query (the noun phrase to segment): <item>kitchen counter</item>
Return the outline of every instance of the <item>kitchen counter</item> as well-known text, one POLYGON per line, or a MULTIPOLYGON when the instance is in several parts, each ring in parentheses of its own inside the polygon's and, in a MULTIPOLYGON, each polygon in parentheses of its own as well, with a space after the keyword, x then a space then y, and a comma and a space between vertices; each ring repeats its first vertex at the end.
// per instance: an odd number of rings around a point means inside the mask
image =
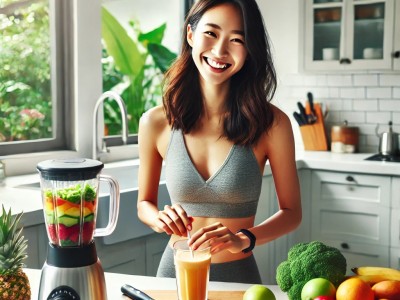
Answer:
MULTIPOLYGON (((126 299, 130 299, 121 293, 120 289, 123 284, 129 284, 143 291, 150 290, 176 290, 176 283, 174 278, 160 278, 144 276, 130 275, 111 273, 105 273, 108 298, 109 300, 126 299)), ((250 284, 232 283, 214 282, 210 282, 209 289, 211 291, 244 291, 252 285, 250 284)), ((25 271, 28 276, 30 282, 32 293, 32 299, 37 299, 40 280, 41 270, 33 269, 25 269, 25 271)), ((286 300, 288 299, 287 295, 280 290, 278 286, 272 285, 266 285, 275 295, 277 300, 286 300)))
MULTIPOLYGON (((400 176, 400 163, 390 162, 370 161, 364 160, 375 153, 340 154, 327 151, 298 151, 296 154, 296 164, 298 169, 314 169, 334 171, 352 172, 390 176, 400 176)), ((39 173, 20 176, 7 177, 5 186, 0 186, 0 202, 7 208, 12 207, 14 214, 23 211, 24 215, 23 218, 24 226, 29 226, 43 223, 42 201, 39 188, 39 173)), ((132 161, 110 163, 105 165, 105 169, 109 166, 118 167, 128 163, 137 165, 139 160, 130 160, 132 161)), ((264 171, 264 175, 270 175, 271 171, 268 162, 264 171)))

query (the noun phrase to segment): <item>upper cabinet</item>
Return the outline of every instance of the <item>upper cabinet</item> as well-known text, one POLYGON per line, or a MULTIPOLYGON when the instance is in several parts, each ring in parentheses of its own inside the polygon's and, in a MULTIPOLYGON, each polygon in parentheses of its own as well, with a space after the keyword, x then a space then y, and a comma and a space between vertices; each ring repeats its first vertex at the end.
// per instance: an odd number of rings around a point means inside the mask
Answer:
POLYGON ((400 70, 400 0, 396 0, 395 11, 395 27, 394 46, 394 50, 393 54, 394 60, 394 69, 396 70, 400 70))
POLYGON ((400 45, 400 20, 394 18, 395 14, 399 17, 400 7, 400 0, 311 0, 307 0, 305 15, 305 70, 362 70, 371 69, 385 70, 400 69, 400 58, 394 58, 399 55, 400 45), (396 12, 394 11, 396 1, 396 12))

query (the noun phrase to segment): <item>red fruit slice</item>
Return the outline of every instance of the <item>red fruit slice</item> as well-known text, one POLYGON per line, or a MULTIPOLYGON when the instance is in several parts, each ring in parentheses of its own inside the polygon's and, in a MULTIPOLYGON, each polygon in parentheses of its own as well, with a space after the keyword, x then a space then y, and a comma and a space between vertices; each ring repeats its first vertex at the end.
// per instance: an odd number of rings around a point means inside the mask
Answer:
POLYGON ((83 228, 83 243, 86 244, 87 244, 92 240, 93 236, 94 228, 95 224, 94 221, 90 221, 92 222, 85 222, 83 228))

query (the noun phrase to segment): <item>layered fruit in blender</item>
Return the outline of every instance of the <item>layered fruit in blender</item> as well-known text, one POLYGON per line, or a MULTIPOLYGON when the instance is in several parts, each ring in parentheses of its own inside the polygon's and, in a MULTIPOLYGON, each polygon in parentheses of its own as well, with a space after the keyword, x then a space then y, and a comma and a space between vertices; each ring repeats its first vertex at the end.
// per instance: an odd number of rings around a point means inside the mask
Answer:
POLYGON ((82 184, 78 184, 58 189, 47 189, 43 190, 45 202, 44 208, 48 235, 51 243, 55 245, 65 247, 86 245, 90 243, 93 238, 93 234, 95 229, 95 220, 97 201, 97 197, 96 188, 88 183, 82 184))

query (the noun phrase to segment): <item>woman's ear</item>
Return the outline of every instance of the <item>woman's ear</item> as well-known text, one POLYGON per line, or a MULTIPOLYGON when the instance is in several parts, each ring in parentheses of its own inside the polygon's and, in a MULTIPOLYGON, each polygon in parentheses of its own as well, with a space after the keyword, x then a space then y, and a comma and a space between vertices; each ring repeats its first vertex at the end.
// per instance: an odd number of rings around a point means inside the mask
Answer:
POLYGON ((190 24, 188 24, 187 27, 187 41, 191 48, 193 45, 193 36, 194 32, 193 32, 190 24))

